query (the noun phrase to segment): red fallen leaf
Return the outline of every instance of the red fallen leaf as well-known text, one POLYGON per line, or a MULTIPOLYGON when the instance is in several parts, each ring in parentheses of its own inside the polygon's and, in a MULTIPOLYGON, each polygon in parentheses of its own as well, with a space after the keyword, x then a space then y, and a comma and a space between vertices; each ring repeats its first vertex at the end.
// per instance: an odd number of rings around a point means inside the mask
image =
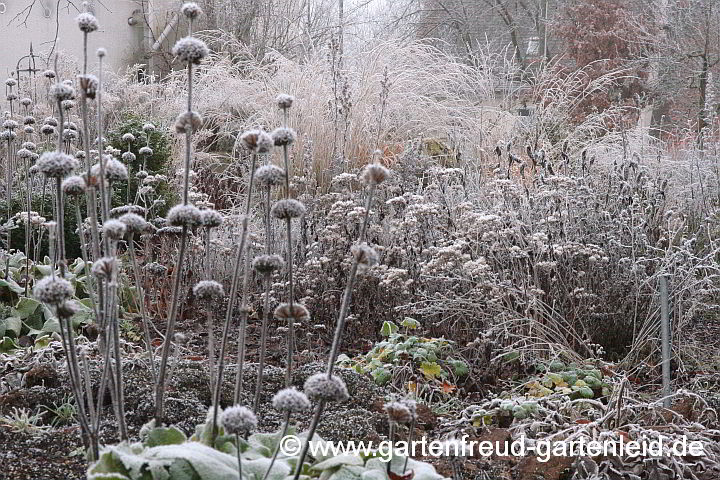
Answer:
POLYGON ((446 381, 444 381, 442 385, 442 389, 444 393, 448 394, 451 393, 456 390, 457 387, 456 386, 451 384, 446 381))
POLYGON ((627 432, 619 430, 615 431, 626 441, 628 442, 631 440, 629 435, 627 432))
POLYGON ((586 419, 578 419, 574 422, 577 424, 590 424, 591 422, 590 420, 586 419))
POLYGON ((391 471, 388 472, 390 480, 412 480, 414 476, 414 470, 409 470, 405 475, 397 474, 391 471))
POLYGON ((203 361, 206 359, 202 356, 186 356, 185 359, 192 361, 203 361))
POLYGON ((156 347, 157 347, 163 344, 163 340, 156 338, 151 341, 151 344, 156 347))

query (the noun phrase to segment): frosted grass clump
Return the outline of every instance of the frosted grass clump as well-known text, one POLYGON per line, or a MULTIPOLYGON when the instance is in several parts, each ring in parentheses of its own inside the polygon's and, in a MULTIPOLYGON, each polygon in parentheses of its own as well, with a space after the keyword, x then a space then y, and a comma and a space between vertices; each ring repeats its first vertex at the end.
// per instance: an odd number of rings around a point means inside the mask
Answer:
POLYGON ((259 185, 266 187, 270 187, 282 185, 285 179, 285 173, 283 169, 275 165, 269 164, 271 165, 265 165, 258 168, 255 173, 255 178, 259 185))
POLYGON ((33 296, 39 301, 51 305, 58 305, 73 297, 74 292, 73 287, 69 281, 58 277, 52 277, 48 276, 37 282, 33 290, 33 296))
POLYGON ((280 412, 291 413, 303 412, 308 410, 311 408, 311 404, 307 396, 302 392, 293 387, 281 390, 275 394, 272 400, 273 407, 280 412))
POLYGON ((209 50, 205 42, 194 37, 184 37, 177 42, 173 48, 172 52, 182 63, 199 64, 203 59, 209 55, 209 50))
POLYGON ((246 407, 237 405, 226 409, 225 409, 220 417, 220 423, 227 434, 243 436, 253 432, 257 427, 257 417, 251 410, 246 407))
POLYGON ((343 402, 350 398, 345 383, 340 377, 334 376, 329 376, 325 373, 318 373, 309 377, 304 384, 304 391, 310 400, 314 402, 343 402))
POLYGON ((241 145, 255 154, 267 153, 272 149, 274 142, 272 138, 268 133, 261 130, 250 130, 243 133, 240 138, 241 145))
POLYGON ((293 129, 286 127, 279 127, 274 130, 271 134, 275 146, 287 146, 291 145, 295 142, 296 138, 296 133, 293 129))
POLYGON ((276 219, 286 219, 299 218, 305 214, 306 209, 303 203, 294 199, 283 199, 278 201, 272 206, 271 213, 276 219))
POLYGON ((62 178, 70 174, 77 167, 77 161, 72 156, 59 152, 52 151, 43 153, 37 163, 38 168, 41 173, 47 177, 52 178, 62 178))
POLYGON ((202 215, 200 210, 193 205, 188 204, 186 205, 180 204, 182 205, 177 205, 171 208, 167 215, 167 219, 170 225, 175 226, 184 226, 189 228, 193 228, 202 225, 202 215))

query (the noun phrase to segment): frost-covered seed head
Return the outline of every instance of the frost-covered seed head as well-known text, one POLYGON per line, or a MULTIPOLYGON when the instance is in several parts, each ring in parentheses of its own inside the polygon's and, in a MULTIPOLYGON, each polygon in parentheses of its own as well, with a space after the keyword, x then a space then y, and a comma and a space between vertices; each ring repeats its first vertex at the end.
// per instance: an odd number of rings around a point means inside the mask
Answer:
POLYGON ((148 263, 144 268, 147 273, 153 276, 162 276, 166 274, 168 270, 166 267, 156 262, 148 263))
POLYGON ((272 400, 273 407, 280 412, 293 413, 308 411, 311 407, 309 399, 305 394, 293 387, 281 390, 275 394, 272 400))
POLYGON ((291 108, 292 105, 294 101, 294 97, 290 95, 284 94, 279 94, 276 98, 276 102, 279 108, 283 110, 291 108))
POLYGON ((25 148, 22 148, 16 152, 16 154, 19 158, 26 159, 31 158, 33 154, 31 151, 25 148))
POLYGON ((78 138, 78 134, 76 131, 72 130, 64 130, 63 133, 63 140, 67 142, 71 142, 76 139, 78 138))
POLYGON ((122 160, 128 164, 133 162, 137 159, 136 158, 135 154, 129 151, 127 151, 122 153, 122 160))
POLYGON ((51 96, 53 96, 55 100, 61 102, 65 100, 71 100, 75 95, 75 91, 73 87, 64 82, 57 82, 51 87, 50 92, 51 96))
POLYGON ((35 143, 33 142, 27 141, 22 144, 22 148, 32 151, 35 151, 37 147, 35 143))
POLYGON ((204 228, 216 228, 223 224, 223 217, 220 213, 213 209, 205 209, 201 211, 202 224, 204 228))
POLYGON ((156 130, 156 126, 153 124, 148 122, 143 125, 142 130, 147 134, 154 132, 156 130))
POLYGON ((16 80, 13 78, 7 78, 5 82, 6 86, 11 87, 11 88, 17 85, 17 80, 16 80))
POLYGON ((103 225, 103 233, 112 240, 119 240, 123 238, 127 230, 126 224, 118 220, 112 219, 108 219, 103 225))
POLYGON ((387 414, 389 419, 394 422, 400 424, 409 424, 412 420, 412 415, 410 411, 406 405, 400 402, 394 401, 396 402, 389 402, 384 405, 384 409, 387 414))
POLYGON ((243 436, 253 432, 257 427, 257 417, 251 410, 246 407, 235 405, 224 410, 220 417, 220 424, 224 429, 226 434, 243 436))
POLYGON ((378 255, 376 251, 371 247, 365 243, 360 244, 351 246, 351 252, 354 257, 359 264, 367 266, 372 266, 378 264, 378 255))
POLYGON ((10 119, 8 119, 3 122, 3 128, 10 129, 8 130, 13 130, 19 127, 19 125, 17 121, 10 119))
POLYGON ((49 69, 43 72, 43 76, 46 78, 50 79, 54 79, 56 75, 54 71, 49 69))
POLYGON ((150 147, 144 146, 139 149, 139 154, 142 155, 152 156, 153 155, 153 151, 150 147))
POLYGON ((53 151, 53 152, 44 152, 37 163, 39 169, 46 177, 53 178, 62 178, 70 174, 77 165, 77 161, 69 155, 62 153, 53 151))
POLYGON ((78 75, 78 82, 82 91, 84 92, 86 97, 90 99, 94 99, 96 97, 99 86, 99 80, 95 75, 89 74, 83 75, 78 75))
POLYGON ((115 267, 115 259, 111 257, 103 257, 92 263, 91 270, 92 274, 101 279, 107 280, 112 277, 112 273, 115 267))
POLYGON ((283 199, 276 202, 271 209, 271 214, 278 219, 287 219, 298 218, 304 215, 306 210, 304 204, 297 200, 293 199, 283 199))
POLYGON ((194 37, 184 37, 177 42, 173 48, 172 52, 182 63, 198 64, 209 54, 209 50, 205 42, 194 37))
POLYGON ((61 106, 63 109, 67 111, 75 107, 76 103, 72 100, 64 100, 63 102, 62 100, 61 106))
MULTIPOLYGON (((123 163, 108 155, 104 155, 105 163, 104 168, 105 174, 105 178, 110 182, 126 181, 128 178, 128 173, 127 168, 123 163)), ((91 171, 91 175, 95 177, 100 177, 100 167, 99 163, 92 166, 91 171)))
POLYGON ((27 126, 24 127, 24 130, 25 134, 30 135, 34 134, 35 130, 32 126, 27 125, 27 126))
POLYGON ((390 173, 390 171, 379 163, 373 163, 367 165, 364 169, 362 173, 362 177, 364 181, 368 184, 377 185, 381 183, 386 180, 390 173))
POLYGON ((334 376, 330 377, 325 373, 318 373, 308 378, 304 384, 304 391, 310 400, 314 402, 344 402, 350 397, 345 383, 340 377, 334 376))
POLYGON ((214 302, 222 299, 225 295, 224 289, 221 283, 210 280, 204 280, 197 283, 193 288, 193 295, 199 300, 205 302, 214 302))
POLYGON ((403 404, 409 411, 411 415, 411 420, 415 421, 417 418, 417 402, 411 398, 404 398, 398 401, 403 404))
POLYGON ((32 99, 27 97, 20 99, 20 104, 25 107, 29 107, 32 103, 32 99))
POLYGON ((58 120, 53 117, 46 117, 43 123, 55 127, 59 126, 58 125, 58 120))
POLYGON ((75 158, 78 160, 84 160, 86 157, 87 156, 85 151, 81 150, 79 150, 75 152, 75 158))
POLYGON ((69 196, 79 196, 84 194, 86 190, 86 183, 82 176, 74 175, 66 178, 62 183, 62 189, 65 194, 69 196))
POLYGON ((112 216, 122 215, 126 213, 131 213, 142 216, 146 214, 147 209, 141 206, 132 204, 130 205, 124 205, 116 207, 110 210, 111 217, 112 216))
POLYGON ((295 142, 296 137, 296 133, 293 129, 286 127, 280 127, 273 130, 272 135, 271 133, 275 146, 288 146, 295 142))
POLYGON ((140 233, 144 233, 147 228, 147 223, 145 219, 139 215, 132 213, 125 213, 118 218, 119 221, 125 224, 127 229, 127 233, 135 234, 140 233))
POLYGON ((131 143, 135 141, 135 136, 131 133, 125 133, 122 137, 122 141, 125 143, 131 143))
POLYGON ((201 128, 202 124, 202 118, 199 113, 192 111, 187 111, 182 113, 176 118, 175 127, 176 132, 180 134, 192 133, 197 131, 201 128))
POLYGON ((78 310, 74 303, 69 301, 65 301, 57 305, 56 309, 58 317, 62 319, 67 319, 72 317, 78 310))
POLYGON ((144 170, 140 170, 135 174, 136 178, 140 179, 140 180, 144 179, 148 177, 148 172, 144 170))
POLYGON ((73 288, 70 282, 62 278, 47 276, 36 283, 33 290, 33 296, 39 301, 51 305, 58 305, 72 297, 74 292, 73 288))
POLYGON ((85 33, 90 33, 95 31, 99 29, 99 24, 97 18, 92 14, 88 12, 83 12, 76 17, 76 21, 80 30, 85 33))
POLYGON ((310 314, 307 308, 303 304, 295 303, 291 306, 287 303, 282 303, 275 309, 274 314, 275 318, 286 321, 292 319, 297 322, 303 322, 310 319, 310 314))
POLYGON ((187 18, 191 20, 195 20, 200 14, 201 16, 202 10, 198 4, 194 2, 187 2, 182 5, 181 9, 181 13, 187 18))
POLYGON ((50 136, 55 134, 56 133, 56 129, 52 125, 46 124, 41 127, 41 132, 43 135, 50 136))
POLYGON ((261 274, 269 275, 275 271, 282 269, 284 265, 284 261, 282 257, 278 255, 261 255, 256 257, 255 257, 252 263, 252 268, 257 272, 261 274))
POLYGON ((28 169, 28 173, 32 174, 30 175, 35 175, 39 173, 39 167, 36 165, 34 165, 28 169))
POLYGON ((35 117, 29 115, 24 117, 23 122, 24 125, 32 125, 36 123, 36 121, 35 117))
POLYGON ((107 51, 106 49, 102 47, 97 49, 96 54, 99 58, 103 58, 107 55, 107 51))
POLYGON ((189 228, 194 228, 201 225, 202 221, 202 216, 199 209, 193 205, 187 204, 188 205, 181 204, 172 207, 168 213, 167 218, 170 225, 175 226, 185 226, 189 228))
POLYGON ((268 165, 264 165, 256 169, 255 178, 259 185, 267 187, 270 186, 277 186, 283 184, 285 177, 285 173, 283 169, 275 165, 270 164, 268 165))
POLYGON ((240 138, 240 141, 243 146, 254 153, 266 153, 270 151, 274 144, 272 137, 268 133, 261 130, 250 130, 243 133, 240 138))

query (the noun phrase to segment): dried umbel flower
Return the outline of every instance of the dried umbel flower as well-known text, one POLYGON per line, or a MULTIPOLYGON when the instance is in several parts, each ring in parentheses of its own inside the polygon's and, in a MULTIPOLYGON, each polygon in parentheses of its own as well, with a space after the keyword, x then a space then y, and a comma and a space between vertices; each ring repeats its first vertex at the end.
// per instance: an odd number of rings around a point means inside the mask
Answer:
POLYGON ((118 220, 111 219, 106 221, 103 225, 103 232, 106 236, 112 240, 119 240, 123 238, 127 230, 126 224, 118 220))
POLYGON ((133 162, 137 159, 136 158, 135 154, 129 151, 127 151, 122 153, 122 160, 128 164, 133 162))
POLYGON ((142 155, 152 156, 153 155, 153 151, 150 147, 144 146, 139 149, 139 154, 142 155))
POLYGON ((16 80, 13 78, 7 78, 5 82, 6 86, 11 87, 11 88, 17 85, 17 80, 16 80))
POLYGON ((220 213, 213 209, 205 209, 201 211, 202 226, 206 228, 216 228, 223 224, 223 217, 220 213))
POLYGON ((377 185, 381 183, 386 180, 390 173, 388 169, 378 163, 367 164, 362 173, 362 177, 365 182, 372 185, 377 185))
POLYGON ((147 223, 145 219, 139 215, 132 213, 125 213, 118 218, 119 221, 125 224, 127 229, 127 233, 136 234, 144 233, 147 229, 147 223))
POLYGON ((131 143, 135 141, 135 136, 131 133, 125 133, 121 138, 124 143, 131 143))
POLYGON ((50 136, 55 134, 56 133, 56 129, 52 125, 46 124, 42 126, 40 131, 43 135, 50 136))
POLYGON ((304 215, 306 210, 304 204, 297 200, 293 199, 283 199, 276 202, 271 209, 271 214, 278 219, 287 219, 298 218, 304 215))
POLYGON ((104 280, 108 280, 112 277, 112 273, 115 267, 115 259, 112 257, 102 257, 95 261, 92 265, 91 270, 92 274, 99 278, 104 280))
POLYGON ((224 429, 226 434, 243 436, 252 433, 257 427, 257 418, 251 410, 242 406, 237 405, 226 409, 225 409, 220 417, 220 424, 224 429))
POLYGON ((99 24, 97 18, 92 14, 88 12, 83 12, 76 17, 76 21, 80 30, 85 33, 90 33, 95 31, 99 29, 99 24))
POLYGON ((162 276, 166 274, 168 270, 166 267, 156 262, 153 262, 148 264, 144 267, 145 271, 150 275, 155 276, 162 276))
POLYGON ((23 141, 22 148, 25 149, 32 151, 35 151, 37 147, 35 143, 28 141, 24 142, 23 141))
POLYGON ((180 204, 171 208, 167 215, 167 219, 171 226, 185 226, 189 228, 194 228, 202 224, 202 216, 200 210, 193 205, 187 204, 180 204))
MULTIPOLYGON (((110 182, 126 181, 128 178, 128 174, 127 167, 121 162, 111 157, 106 155, 104 168, 105 172, 105 178, 110 182)), ((100 174, 100 164, 94 164, 91 169, 91 175, 98 178, 100 174)))
POLYGON ((318 373, 308 378, 304 384, 304 391, 310 400, 314 402, 344 402, 350 397, 345 383, 340 377, 334 376, 328 377, 327 373, 318 373))
POLYGON ((37 122, 36 121, 35 117, 29 115, 24 117, 23 122, 24 125, 33 125, 37 122))
POLYGON ((240 138, 240 141, 243 146, 254 153, 268 153, 274 145, 273 139, 268 133, 261 130, 251 130, 243 133, 240 138))
POLYGON ((75 175, 66 178, 62 183, 62 189, 65 194, 69 196, 79 196, 84 194, 86 190, 86 184, 84 179, 80 176, 75 175))
POLYGON ((294 97, 290 95, 284 94, 279 94, 276 99, 276 102, 279 108, 283 110, 290 109, 294 101, 294 97))
POLYGON ((85 74, 83 75, 78 75, 78 82, 82 90, 87 98, 92 99, 96 97, 99 84, 99 80, 95 75, 89 74, 85 74))
POLYGON ((310 319, 310 314, 308 310, 304 305, 296 303, 291 306, 287 303, 282 303, 275 309, 274 314, 275 318, 282 320, 287 320, 292 319, 297 322, 303 322, 310 319))
POLYGON ((293 387, 281 390, 275 394, 272 400, 273 407, 280 412, 294 413, 307 411, 312 407, 307 396, 293 387))
POLYGON ((284 265, 284 261, 282 257, 278 255, 261 255, 256 257, 255 257, 252 263, 252 268, 257 272, 261 274, 268 275, 278 270, 282 269, 284 265))
POLYGON ((59 152, 44 152, 37 163, 39 171, 47 177, 52 178, 62 178, 70 174, 77 165, 77 161, 72 156, 59 152))
POLYGON ((182 5, 181 9, 181 13, 187 18, 191 20, 196 20, 202 12, 202 10, 197 3, 193 2, 187 2, 182 5))
POLYGON ((225 295, 224 289, 221 283, 210 280, 204 280, 197 283, 193 288, 193 293, 196 298, 204 302, 215 302, 222 299, 225 295))
POLYGON ((74 88, 66 83, 62 82, 58 82, 53 85, 50 90, 50 93, 56 101, 72 100, 75 96, 75 92, 74 88))
POLYGON ((175 125, 175 129, 177 133, 182 134, 191 133, 197 131, 201 128, 202 124, 202 117, 197 112, 193 111, 187 111, 180 114, 176 119, 175 125))
POLYGON ((372 266, 378 264, 378 256, 376 251, 371 247, 365 243, 360 244, 351 246, 351 252, 354 258, 357 260, 358 264, 366 266, 372 266))
POLYGON ((2 127, 6 129, 13 130, 19 127, 19 125, 17 121, 10 119, 8 119, 3 122, 2 127))
POLYGON ((33 294, 38 301, 51 305, 58 305, 69 299, 73 296, 74 291, 70 282, 62 278, 49 276, 43 278, 34 285, 33 294))
POLYGON ((255 170, 255 180, 260 185, 264 187, 274 187, 282 184, 285 180, 285 170, 284 170, 276 165, 264 165, 255 170))
POLYGON ((296 133, 293 129, 286 127, 280 127, 273 130, 271 135, 273 139, 275 146, 288 146, 295 142, 296 137, 296 133))
POLYGON ((205 42, 194 37, 184 37, 177 42, 173 48, 172 52, 182 63, 198 64, 209 54, 209 50, 205 42))
POLYGON ((412 419, 412 415, 410 411, 406 405, 400 402, 389 402, 384 405, 384 409, 387 414, 389 419, 394 422, 400 424, 407 424, 411 423, 412 419))
POLYGON ((33 152, 27 149, 23 148, 22 148, 16 152, 16 154, 19 158, 26 159, 30 158, 33 156, 33 152))

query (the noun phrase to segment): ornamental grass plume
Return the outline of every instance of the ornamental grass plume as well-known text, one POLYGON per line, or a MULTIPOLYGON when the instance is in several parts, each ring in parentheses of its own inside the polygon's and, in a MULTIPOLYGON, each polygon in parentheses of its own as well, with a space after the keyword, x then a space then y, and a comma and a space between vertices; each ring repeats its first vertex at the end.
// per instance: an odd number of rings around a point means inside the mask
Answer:
MULTIPOLYGON (((183 182, 182 204, 172 208, 169 217, 172 223, 181 226, 182 230, 178 255, 175 267, 172 291, 172 297, 162 350, 155 395, 155 425, 162 425, 164 408, 166 377, 168 361, 177 314, 180 302, 180 291, 182 276, 188 240, 188 230, 200 225, 201 217, 198 209, 189 204, 189 176, 192 153, 192 139, 193 129, 191 124, 185 131, 185 154, 183 182)), ((185 3, 182 8, 189 21, 189 31, 188 36, 178 41, 173 49, 173 53, 186 64, 188 88, 187 103, 187 112, 192 116, 193 84, 193 65, 199 64, 208 53, 208 47, 200 40, 192 37, 193 22, 200 13, 199 6, 188 7, 185 3)), ((147 124, 142 128, 148 136, 155 130, 154 125, 147 124)), ((218 402, 214 402, 215 410, 213 425, 214 430, 217 417, 218 402)))

